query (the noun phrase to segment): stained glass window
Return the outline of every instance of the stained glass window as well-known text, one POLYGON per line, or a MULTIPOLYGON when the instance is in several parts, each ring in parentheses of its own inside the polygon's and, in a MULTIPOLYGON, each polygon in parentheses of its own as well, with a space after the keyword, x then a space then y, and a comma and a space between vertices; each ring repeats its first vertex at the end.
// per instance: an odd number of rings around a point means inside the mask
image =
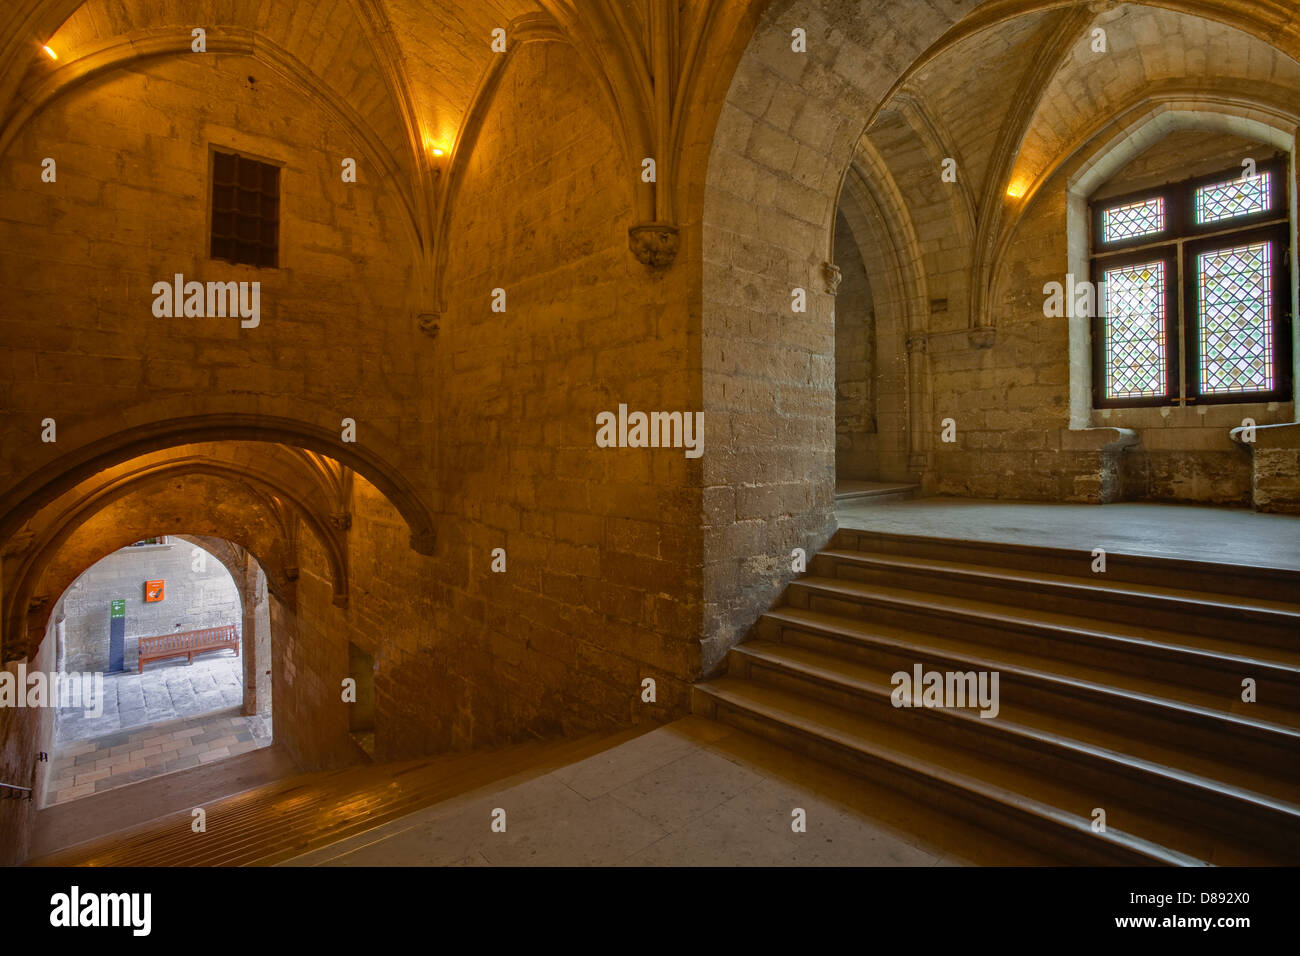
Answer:
POLYGON ((1206 224, 1268 210, 1270 201, 1270 175, 1266 170, 1255 176, 1231 180, 1197 188, 1195 196, 1196 220, 1198 224, 1206 224))
POLYGON ((1146 398, 1164 395, 1167 391, 1166 318, 1166 263, 1162 260, 1105 270, 1102 295, 1105 336, 1105 390, 1107 398, 1146 398))
POLYGON ((1198 257, 1200 348, 1202 372, 1201 392, 1208 394, 1267 391, 1275 387, 1273 372, 1273 328, 1272 251, 1270 242, 1263 242, 1203 252, 1198 257))
POLYGON ((1165 227, 1165 212, 1164 197, 1157 196, 1152 198, 1105 209, 1102 214, 1102 236, 1104 242, 1112 242, 1162 232, 1165 227))
POLYGON ((1288 164, 1285 156, 1258 160, 1254 176, 1242 176, 1240 167, 1192 177, 1121 196, 1106 197, 1092 203, 1090 278, 1096 284, 1097 308, 1091 319, 1093 404, 1099 408, 1186 404, 1290 401, 1293 395, 1292 370, 1291 283, 1278 278, 1287 270, 1291 236, 1288 164))

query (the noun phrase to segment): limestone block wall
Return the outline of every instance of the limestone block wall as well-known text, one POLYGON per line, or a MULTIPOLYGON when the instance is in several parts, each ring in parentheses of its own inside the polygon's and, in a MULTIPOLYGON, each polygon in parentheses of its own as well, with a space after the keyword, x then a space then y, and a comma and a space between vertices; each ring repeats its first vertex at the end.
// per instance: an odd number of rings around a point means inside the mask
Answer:
MULTIPOLYGON (((1256 428, 1251 442, 1243 441, 1240 447, 1250 455, 1252 460, 1252 498, 1255 508, 1260 511, 1300 514, 1300 424, 1293 423, 1256 428)), ((1238 429, 1235 437, 1241 440, 1242 430, 1238 429)))
POLYGON ((240 630, 242 618, 238 591, 227 569, 212 556, 186 541, 171 544, 136 546, 112 553, 88 569, 63 596, 62 613, 65 617, 63 666, 66 671, 108 671, 109 664, 110 603, 117 598, 125 601, 125 666, 129 671, 136 668, 138 640, 142 637, 234 624, 240 630), (144 582, 161 579, 165 582, 163 601, 145 602, 144 582), (204 571, 195 571, 196 552, 204 571))
POLYGON ((877 326, 871 286, 858 246, 841 215, 837 223, 835 264, 840 268, 842 277, 835 301, 836 475, 842 479, 871 479, 881 477, 876 416, 876 387, 883 374, 877 363, 877 326))
POLYGON ((688 225, 676 264, 665 272, 651 271, 629 252, 627 229, 636 223, 628 168, 640 169, 640 157, 626 157, 612 132, 602 94, 577 51, 566 44, 540 43, 522 48, 510 62, 453 215, 447 279, 449 312, 437 351, 441 541, 432 579, 438 602, 432 625, 494 662, 492 671, 465 663, 467 707, 457 714, 453 735, 458 744, 531 725, 569 730, 683 712, 699 659, 699 486, 702 462, 727 451, 708 445, 707 421, 702 458, 687 458, 683 448, 599 448, 595 443, 597 415, 626 404, 629 410, 699 412, 698 363, 690 330, 698 324, 688 225), (642 702, 640 681, 657 680, 657 701, 642 702), (506 572, 491 571, 492 551, 505 549, 506 572), (505 312, 490 309, 496 287, 506 291, 505 312))
MULTIPOLYGON (((1064 282, 1068 259, 1064 188, 1078 161, 1064 168, 1043 186, 1020 222, 999 270, 996 339, 989 349, 964 352, 936 365, 936 402, 942 407, 967 409, 968 429, 959 428, 957 444, 937 447, 935 487, 942 493, 1049 500, 1098 500, 1091 492, 1098 465, 1092 454, 1068 451, 1070 376, 1088 376, 1086 367, 1070 364, 1069 318, 1043 317, 1044 283, 1064 282)), ((1140 442, 1122 454, 1120 498, 1127 499, 1247 506, 1251 505, 1251 456, 1228 436, 1248 416, 1261 425, 1292 421, 1293 402, 1096 410, 1091 413, 1092 426, 1133 429, 1140 442)), ((1134 160, 1100 195, 1113 195, 1230 166, 1242 156, 1267 157, 1271 150, 1237 137, 1190 131, 1168 136, 1134 160)))
POLYGON ((1253 502, 1257 509, 1263 511, 1300 514, 1300 449, 1291 447, 1256 449, 1254 453, 1253 502))
POLYGON ((420 415, 414 306, 416 291, 409 213, 372 156, 326 107, 252 57, 211 53, 149 59, 70 88, 33 118, 0 157, 0 278, 8 301, 0 317, 0 348, 11 373, 0 387, 6 416, 0 423, 0 493, 45 462, 128 427, 210 414, 283 416, 337 431, 344 416, 357 420, 359 445, 384 446, 415 479, 430 443, 420 415), (279 268, 259 268, 209 259, 210 149, 221 147, 281 165, 279 268), (154 317, 152 284, 180 272, 187 280, 260 282, 260 325, 242 329, 238 317, 154 317), (357 183, 341 181, 342 157, 358 159, 357 183), (39 424, 48 417, 57 423, 57 443, 42 443, 39 424), (41 182, 44 157, 57 161, 57 181, 41 182))
MULTIPOLYGON (((347 713, 342 698, 342 679, 347 676, 347 648, 344 640, 340 652, 338 632, 328 630, 334 619, 322 625, 319 620, 299 621, 300 603, 291 604, 273 596, 268 599, 271 632, 272 716, 276 742, 305 770, 348 765, 357 760, 360 753, 348 737, 347 713)), ((304 580, 325 579, 319 568, 313 573, 314 562, 324 558, 310 542, 304 549, 304 580)), ((330 606, 327 586, 320 595, 309 587, 296 589, 298 602, 323 597, 326 609, 330 606)))
POLYGON ((688 296, 689 266, 653 274, 629 252, 627 230, 635 221, 626 162, 601 107, 601 93, 571 47, 538 42, 519 49, 509 64, 456 202, 446 278, 448 301, 438 338, 423 350, 440 431, 430 454, 441 504, 436 555, 422 558, 407 547, 407 530, 390 503, 363 479, 355 483, 348 540, 351 587, 347 608, 331 606, 322 562, 304 542, 290 690, 275 689, 278 738, 281 706, 320 706, 329 735, 346 736, 346 706, 338 703, 351 642, 373 657, 375 667, 375 743, 377 759, 451 747, 462 748, 538 734, 571 733, 682 713, 699 663, 699 563, 698 524, 700 459, 688 459, 681 448, 599 448, 595 442, 597 414, 625 403, 631 410, 698 411, 687 336, 697 309, 688 296), (644 678, 656 681, 655 701, 642 700, 644 678), (505 311, 492 311, 495 289, 504 290, 505 311))
MULTIPOLYGON (((56 708, 0 707, 0 782, 34 789, 33 800, 0 800, 0 866, 15 866, 26 858, 38 807, 41 806, 49 761, 39 762, 38 753, 44 752, 52 756, 56 708)), ((48 673, 56 668, 56 641, 53 634, 55 626, 52 621, 47 634, 35 656, 24 661, 27 675, 38 671, 48 673)), ((19 661, 10 661, 3 669, 17 682, 19 661)))
POLYGON ((827 259, 840 185, 867 120, 905 67, 975 4, 963 1, 937 7, 898 0, 872 4, 870 16, 848 16, 842 3, 798 0, 770 6, 737 67, 713 140, 704 209, 703 382, 707 433, 728 444, 728 453, 704 458, 705 671, 713 668, 792 577, 790 550, 820 548, 834 531, 833 501, 835 424, 833 303, 820 278, 827 259), (790 314, 791 288, 810 289, 808 313, 790 314), (809 39, 806 55, 791 52, 791 31, 802 27, 809 39))

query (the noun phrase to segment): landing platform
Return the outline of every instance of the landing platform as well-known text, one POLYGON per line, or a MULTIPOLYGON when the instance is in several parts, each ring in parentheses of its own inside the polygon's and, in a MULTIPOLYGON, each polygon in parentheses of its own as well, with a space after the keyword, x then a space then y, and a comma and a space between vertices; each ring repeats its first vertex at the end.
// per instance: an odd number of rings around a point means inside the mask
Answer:
POLYGON ((1257 513, 1241 509, 1150 503, 1122 503, 1103 505, 1036 503, 934 497, 881 503, 836 499, 836 514, 840 528, 922 536, 1090 550, 1099 547, 1109 552, 1248 566, 1300 570, 1300 517, 1257 513))
POLYGON ((912 800, 723 724, 693 716, 622 741, 594 755, 522 782, 482 788, 284 862, 290 866, 578 866, 879 866, 1042 865, 1054 862, 1043 854, 920 805, 912 800), (491 833, 489 823, 497 807, 508 811, 506 832, 491 833), (807 832, 793 832, 793 807, 804 810, 807 832))

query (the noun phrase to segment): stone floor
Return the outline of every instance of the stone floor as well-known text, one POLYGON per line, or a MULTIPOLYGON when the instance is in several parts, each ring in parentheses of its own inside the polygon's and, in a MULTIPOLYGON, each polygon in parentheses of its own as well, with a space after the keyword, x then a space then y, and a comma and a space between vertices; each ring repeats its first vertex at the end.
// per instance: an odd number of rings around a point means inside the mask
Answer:
POLYGON ((1111 552, 1169 557, 1210 562, 1300 569, 1300 517, 1257 513, 1250 510, 1151 503, 1121 503, 1106 505, 1027 503, 934 497, 887 503, 836 502, 836 514, 841 528, 1083 549, 1103 548, 1111 552))
POLYGON ((503 789, 484 789, 412 814, 362 834, 287 861, 284 865, 372 866, 479 865, 840 865, 920 866, 1039 862, 1028 849, 1001 846, 995 834, 972 840, 971 829, 937 818, 915 803, 716 722, 690 716, 582 760, 503 789), (491 831, 492 814, 498 807, 506 812, 506 832, 491 831), (804 810, 807 832, 794 832, 795 810, 804 810), (969 854, 959 848, 980 846, 969 854))
POLYGON ((150 725, 134 731, 120 731, 85 740, 60 745, 54 754, 42 807, 47 807, 268 746, 272 741, 269 721, 257 716, 244 716, 234 707, 201 716, 150 725))
POLYGON ((239 705, 243 698, 243 661, 225 649, 200 656, 191 665, 182 660, 150 662, 141 675, 132 670, 104 675, 104 704, 102 716, 90 717, 80 708, 61 708, 57 718, 56 739, 61 743, 86 740, 123 730, 196 716, 239 705))

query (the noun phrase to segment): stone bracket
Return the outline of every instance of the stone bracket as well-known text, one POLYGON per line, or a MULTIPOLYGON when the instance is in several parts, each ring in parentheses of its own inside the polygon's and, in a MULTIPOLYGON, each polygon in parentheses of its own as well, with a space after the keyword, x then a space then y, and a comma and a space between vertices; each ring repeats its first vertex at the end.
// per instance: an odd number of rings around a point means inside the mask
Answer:
POLYGON ((668 223, 655 222, 636 225, 628 228, 629 246, 634 256, 643 264, 654 269, 665 269, 674 262, 680 246, 680 235, 677 227, 668 223))
POLYGON ((831 295, 837 295, 838 289, 842 280, 842 272, 840 268, 831 262, 824 262, 822 265, 822 272, 825 283, 826 292, 831 295))

